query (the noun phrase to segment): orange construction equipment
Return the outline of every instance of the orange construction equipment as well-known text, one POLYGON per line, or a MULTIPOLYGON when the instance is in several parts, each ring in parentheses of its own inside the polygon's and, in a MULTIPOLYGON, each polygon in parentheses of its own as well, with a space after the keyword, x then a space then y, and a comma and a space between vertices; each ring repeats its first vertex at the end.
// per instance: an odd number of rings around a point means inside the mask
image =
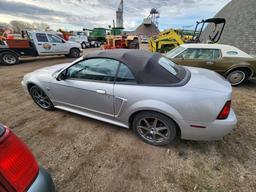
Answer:
POLYGON ((106 43, 104 45, 104 49, 116 49, 120 48, 135 49, 139 49, 139 45, 138 36, 134 36, 116 35, 107 35, 106 38, 106 43))

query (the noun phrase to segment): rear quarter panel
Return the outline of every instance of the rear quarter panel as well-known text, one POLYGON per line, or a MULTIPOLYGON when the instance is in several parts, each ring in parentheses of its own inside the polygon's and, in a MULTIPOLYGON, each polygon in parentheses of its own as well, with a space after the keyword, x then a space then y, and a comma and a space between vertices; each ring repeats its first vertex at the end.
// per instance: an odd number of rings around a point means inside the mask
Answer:
POLYGON ((219 65, 219 66, 221 70, 219 71, 218 72, 224 75, 225 75, 231 70, 235 68, 241 67, 245 67, 250 68, 254 73, 256 70, 255 64, 256 60, 251 58, 233 57, 223 57, 220 62, 219 65))
POLYGON ((179 124, 179 121, 182 120, 198 122, 211 122, 215 120, 224 105, 226 101, 231 99, 231 92, 227 94, 226 92, 220 92, 209 90, 203 90, 190 88, 185 86, 181 87, 157 87, 147 86, 125 85, 120 85, 116 84, 114 90, 115 98, 124 98, 124 104, 116 107, 121 107, 120 112, 118 118, 121 122, 126 123, 128 122, 129 118, 134 112, 146 110, 151 110, 160 112, 172 118, 179 124))

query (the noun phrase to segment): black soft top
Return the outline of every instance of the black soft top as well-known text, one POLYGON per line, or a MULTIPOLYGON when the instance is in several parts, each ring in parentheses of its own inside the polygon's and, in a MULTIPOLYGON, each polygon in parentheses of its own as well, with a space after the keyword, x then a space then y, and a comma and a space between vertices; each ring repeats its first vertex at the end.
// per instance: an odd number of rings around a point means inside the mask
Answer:
POLYGON ((85 59, 94 58, 108 58, 120 61, 120 62, 125 64, 131 71, 139 84, 176 84, 180 82, 185 78, 186 70, 182 67, 176 66, 177 73, 178 72, 176 76, 167 71, 167 70, 158 63, 159 60, 162 55, 158 53, 153 53, 146 51, 142 50, 128 49, 114 49, 112 50, 106 50, 96 51, 88 54, 84 57, 85 59))

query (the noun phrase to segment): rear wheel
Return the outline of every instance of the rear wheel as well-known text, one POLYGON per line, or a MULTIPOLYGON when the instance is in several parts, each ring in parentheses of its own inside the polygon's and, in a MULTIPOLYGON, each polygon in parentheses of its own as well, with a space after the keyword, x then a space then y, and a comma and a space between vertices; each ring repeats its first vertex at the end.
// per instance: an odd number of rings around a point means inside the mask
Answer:
POLYGON ((137 114, 134 119, 132 125, 134 132, 144 141, 152 145, 160 146, 169 144, 175 140, 176 136, 176 126, 174 122, 169 118, 164 115, 161 114, 156 112, 143 112, 138 114, 137 114))
POLYGON ((5 52, 0 54, 0 58, 1 62, 0 63, 4 64, 5 65, 14 65, 19 63, 19 60, 17 55, 11 52, 5 52))
POLYGON ((29 91, 32 98, 36 104, 40 107, 45 110, 54 110, 54 106, 47 95, 43 92, 44 91, 37 86, 35 85, 31 87, 29 91))
POLYGON ((80 57, 80 50, 75 48, 72 48, 70 51, 70 57, 75 58, 76 58, 80 57))
POLYGON ((230 82, 232 86, 236 86, 239 85, 245 81, 249 76, 249 71, 247 70, 240 69, 236 69, 234 70, 229 73, 228 74, 226 77, 226 79, 230 82))

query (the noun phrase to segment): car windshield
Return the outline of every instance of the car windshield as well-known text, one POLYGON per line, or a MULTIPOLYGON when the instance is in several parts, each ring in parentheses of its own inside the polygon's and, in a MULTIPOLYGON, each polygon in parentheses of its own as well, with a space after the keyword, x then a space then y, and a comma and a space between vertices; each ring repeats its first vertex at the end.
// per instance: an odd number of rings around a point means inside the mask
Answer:
POLYGON ((177 47, 166 53, 166 55, 168 58, 172 58, 178 54, 185 50, 186 49, 180 46, 178 47, 177 47))
POLYGON ((160 65, 173 75, 177 76, 175 75, 177 75, 177 71, 178 69, 176 68, 176 64, 169 59, 164 57, 161 57, 158 62, 160 65))

